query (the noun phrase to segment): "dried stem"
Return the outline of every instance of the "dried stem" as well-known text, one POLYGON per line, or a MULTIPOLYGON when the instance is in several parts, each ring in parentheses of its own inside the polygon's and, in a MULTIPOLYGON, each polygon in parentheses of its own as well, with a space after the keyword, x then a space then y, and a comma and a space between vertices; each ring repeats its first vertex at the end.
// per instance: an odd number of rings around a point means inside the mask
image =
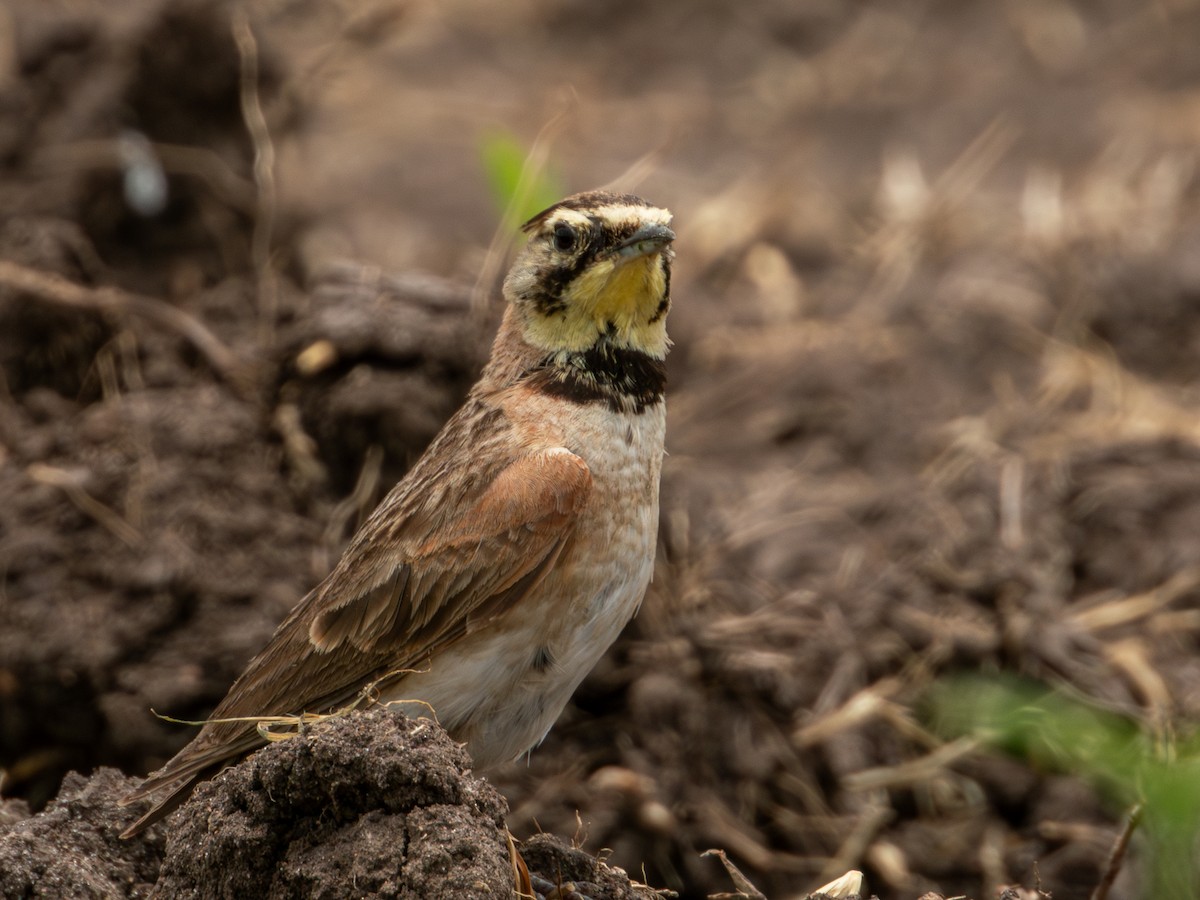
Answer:
POLYGON ((258 88, 260 72, 258 46, 245 11, 237 8, 233 16, 233 35, 240 55, 240 99, 242 115, 255 152, 253 170, 257 193, 256 214, 251 246, 251 259, 257 276, 261 341, 266 348, 272 344, 278 304, 278 288, 270 257, 276 213, 275 151, 261 103, 258 88))
POLYGON ((55 274, 36 270, 0 259, 0 286, 63 307, 116 315, 132 315, 173 332, 187 340, 208 362, 221 378, 247 396, 253 384, 253 373, 250 364, 238 357, 198 319, 186 312, 157 299, 131 293, 112 287, 87 288, 55 274))
POLYGON ((1100 881, 1091 896, 1091 900, 1106 900, 1124 861, 1132 836, 1142 818, 1143 807, 1138 803, 1130 812, 1126 820, 1125 826, 1113 846, 1100 881))

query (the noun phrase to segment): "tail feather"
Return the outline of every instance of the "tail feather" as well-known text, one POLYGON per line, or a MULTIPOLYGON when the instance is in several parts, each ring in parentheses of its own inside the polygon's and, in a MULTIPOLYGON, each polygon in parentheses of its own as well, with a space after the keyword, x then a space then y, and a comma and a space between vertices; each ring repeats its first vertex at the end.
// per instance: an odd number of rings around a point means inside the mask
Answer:
POLYGON ((127 839, 134 836, 171 813, 188 799, 198 784, 208 779, 229 765, 235 764, 251 751, 266 743, 255 732, 232 743, 206 747, 196 747, 196 741, 184 748, 158 772, 148 777, 135 789, 118 801, 118 807, 126 807, 143 800, 159 795, 149 810, 121 833, 120 838, 127 839))
MULTIPOLYGON (((207 774, 201 774, 177 783, 170 793, 155 801, 151 808, 123 831, 119 834, 121 839, 130 839, 167 816, 189 799, 196 785, 207 778, 207 774)), ((123 807, 147 796, 139 791, 122 798, 118 805, 123 807)))

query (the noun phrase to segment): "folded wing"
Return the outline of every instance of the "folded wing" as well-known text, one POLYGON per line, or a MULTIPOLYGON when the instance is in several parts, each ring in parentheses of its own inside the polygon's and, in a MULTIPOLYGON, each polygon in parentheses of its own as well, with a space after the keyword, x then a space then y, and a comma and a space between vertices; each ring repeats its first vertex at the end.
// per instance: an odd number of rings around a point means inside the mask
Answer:
MULTIPOLYGON (((577 518, 590 493, 592 480, 585 461, 563 448, 552 448, 515 459, 466 496, 442 497, 432 506, 423 498, 405 498, 404 509, 384 508, 370 519, 329 577, 299 604, 213 712, 212 720, 328 712, 352 702, 364 686, 407 669, 419 669, 452 644, 504 614, 541 581, 571 539, 577 518)), ((197 783, 264 743, 253 722, 211 722, 168 764, 122 801, 122 806, 153 795, 162 795, 154 807, 124 833, 135 834, 182 803, 197 783)))

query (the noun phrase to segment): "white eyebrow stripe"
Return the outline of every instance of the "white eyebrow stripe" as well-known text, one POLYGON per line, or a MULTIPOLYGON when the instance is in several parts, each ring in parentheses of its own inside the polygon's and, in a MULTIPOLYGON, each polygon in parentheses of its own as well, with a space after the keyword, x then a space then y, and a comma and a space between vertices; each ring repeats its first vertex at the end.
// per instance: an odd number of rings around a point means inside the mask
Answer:
POLYGON ((564 223, 584 227, 590 225, 593 218, 599 219, 613 226, 629 225, 638 226, 649 224, 669 225, 672 219, 670 211, 662 208, 624 204, 609 204, 584 211, 565 208, 557 210, 543 225, 543 231, 552 230, 555 225, 564 223))
POLYGON ((597 207, 591 211, 592 215, 615 224, 653 224, 668 225, 673 217, 668 210, 654 207, 642 206, 634 206, 623 204, 597 207))
POLYGON ((591 222, 587 214, 576 210, 563 208, 558 210, 543 223, 542 230, 546 232, 550 231, 559 224, 568 224, 583 228, 590 226, 591 222))

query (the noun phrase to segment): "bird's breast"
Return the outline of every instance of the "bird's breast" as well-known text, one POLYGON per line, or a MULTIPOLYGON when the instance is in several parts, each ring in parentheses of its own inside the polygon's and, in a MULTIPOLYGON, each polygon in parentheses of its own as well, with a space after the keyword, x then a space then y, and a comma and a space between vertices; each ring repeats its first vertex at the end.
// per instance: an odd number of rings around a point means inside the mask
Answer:
POLYGON ((592 491, 575 524, 570 542, 530 604, 530 615, 540 617, 542 623, 530 629, 532 640, 543 643, 551 662, 544 680, 535 671, 527 677, 531 684, 557 677, 570 685, 563 702, 603 654, 637 610, 652 575, 657 536, 659 485, 664 444, 665 410, 661 402, 639 412, 614 411, 607 404, 552 404, 543 413, 542 425, 555 432, 562 446, 584 459, 592 475, 592 491))
MULTIPOLYGON (((607 615, 605 596, 615 595, 624 601, 627 585, 644 592, 653 561, 658 519, 658 496, 663 449, 664 415, 661 403, 640 413, 617 412, 599 403, 586 406, 575 423, 575 433, 566 433, 567 447, 586 461, 594 481, 591 496, 578 520, 573 539, 556 573, 576 584, 575 617, 586 620, 607 615)), ((618 631, 636 609, 640 594, 631 609, 614 609, 612 614, 621 619, 618 631)))

